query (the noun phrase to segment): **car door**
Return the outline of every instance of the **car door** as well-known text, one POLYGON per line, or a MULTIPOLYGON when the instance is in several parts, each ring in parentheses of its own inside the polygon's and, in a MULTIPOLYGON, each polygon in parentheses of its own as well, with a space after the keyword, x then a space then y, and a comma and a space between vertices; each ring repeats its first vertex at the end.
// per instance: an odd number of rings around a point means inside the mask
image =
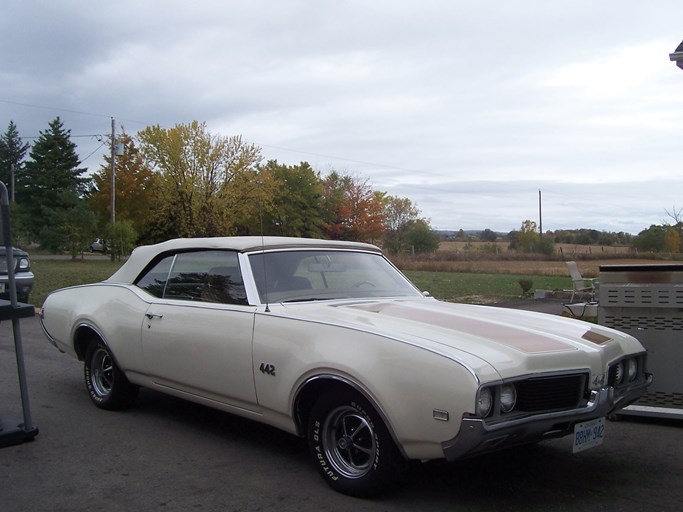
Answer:
POLYGON ((236 253, 229 251, 191 251, 167 256, 156 264, 137 285, 157 296, 150 304, 143 322, 142 333, 142 349, 145 369, 157 385, 172 392, 197 396, 249 410, 256 410, 256 402, 252 358, 252 338, 255 308, 247 303, 236 253))

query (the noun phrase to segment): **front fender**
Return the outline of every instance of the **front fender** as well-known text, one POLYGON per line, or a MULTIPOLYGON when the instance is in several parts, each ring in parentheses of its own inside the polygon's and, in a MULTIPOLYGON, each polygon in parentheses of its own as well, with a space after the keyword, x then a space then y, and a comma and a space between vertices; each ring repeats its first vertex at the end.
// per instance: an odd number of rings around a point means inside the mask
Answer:
MULTIPOLYGON (((441 443, 457 435, 463 414, 473 412, 478 385, 477 372, 458 361, 411 343, 356 329, 290 318, 272 314, 257 314, 254 338, 254 360, 256 388, 260 407, 276 416, 294 418, 299 394, 306 385, 321 379, 334 379, 356 389, 375 405, 405 455, 411 458, 422 459, 443 457, 441 443), (273 366, 273 373, 258 371, 262 363, 273 366)), ((484 363, 473 358, 479 369, 486 366, 490 378, 497 379, 498 375, 484 363)))

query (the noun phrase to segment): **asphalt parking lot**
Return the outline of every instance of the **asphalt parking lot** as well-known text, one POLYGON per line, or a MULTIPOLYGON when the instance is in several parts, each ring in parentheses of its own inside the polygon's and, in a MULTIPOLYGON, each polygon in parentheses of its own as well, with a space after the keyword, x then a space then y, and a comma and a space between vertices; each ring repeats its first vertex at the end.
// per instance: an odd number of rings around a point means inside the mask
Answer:
MULTIPOLYGON (((304 441, 266 426, 143 389, 136 407, 124 412, 106 412, 92 406, 83 386, 81 364, 60 353, 44 339, 37 317, 21 320, 32 419, 40 431, 34 441, 0 449, 0 512, 105 510, 222 511, 308 510, 349 511, 457 510, 462 511, 680 511, 683 507, 683 422, 629 418, 608 422, 605 444, 574 456, 569 437, 452 464, 438 462, 414 466, 402 478, 392 493, 373 501, 349 498, 329 490, 309 462, 304 441)), ((0 322, 0 417, 22 417, 11 322, 0 322)))

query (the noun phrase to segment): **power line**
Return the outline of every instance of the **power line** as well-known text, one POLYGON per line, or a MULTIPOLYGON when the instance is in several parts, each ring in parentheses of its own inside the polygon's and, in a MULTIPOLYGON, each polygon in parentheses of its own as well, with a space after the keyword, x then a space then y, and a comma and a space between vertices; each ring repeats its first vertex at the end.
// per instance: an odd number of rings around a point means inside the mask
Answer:
MULTIPOLYGON (((253 143, 261 147, 281 150, 290 152, 353 163, 368 166, 378 167, 414 173, 419 173, 424 171, 399 167, 398 166, 365 161, 301 150, 282 147, 267 144, 263 144, 253 141, 253 143)), ((0 103, 4 103, 32 108, 51 110, 96 117, 116 118, 119 121, 129 122, 149 126, 155 124, 105 114, 81 111, 70 109, 25 103, 8 100, 0 99, 0 103)), ((101 134, 94 134, 90 135, 72 135, 73 138, 96 137, 105 137, 101 134)), ((40 137, 21 137, 19 138, 30 140, 36 139, 40 137)))
POLYGON ((0 103, 3 103, 32 108, 59 111, 71 113, 96 117, 112 117, 107 115, 89 112, 80 111, 71 109, 33 104, 29 103, 25 103, 8 100, 0 99, 0 103))
POLYGON ((85 161, 102 148, 107 142, 105 141, 106 142, 102 142, 97 148, 84 158, 81 161, 81 163, 85 162, 85 161))
MULTIPOLYGON (((85 135, 69 135, 70 138, 97 138, 99 142, 102 138, 106 136, 103 134, 87 134, 85 135)), ((24 136, 20 136, 19 139, 33 140, 41 138, 41 136, 30 136, 28 137, 24 136)))
POLYGON ((10 100, 0 99, 0 103, 2 103, 32 108, 57 111, 89 116, 96 117, 112 118, 113 117, 119 120, 143 125, 146 126, 152 124, 137 120, 123 118, 106 114, 82 111, 58 107, 41 105, 14 101, 10 100))

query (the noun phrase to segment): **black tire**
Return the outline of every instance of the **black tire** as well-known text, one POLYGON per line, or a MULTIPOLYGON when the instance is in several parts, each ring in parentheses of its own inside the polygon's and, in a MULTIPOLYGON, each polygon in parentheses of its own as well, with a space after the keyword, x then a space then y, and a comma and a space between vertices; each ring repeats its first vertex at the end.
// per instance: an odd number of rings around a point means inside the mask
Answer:
POLYGON ((308 429, 308 442, 310 454, 316 467, 325 481, 338 492, 357 497, 372 497, 384 491, 395 479, 403 460, 384 423, 371 404, 357 393, 345 390, 325 393, 314 405, 310 415, 308 429))
POLYGON ((130 407, 135 401, 139 388, 129 382, 125 375, 118 367, 108 348, 101 341, 89 344, 85 357, 84 368, 85 385, 91 400, 99 408, 110 410, 118 410, 130 407))

